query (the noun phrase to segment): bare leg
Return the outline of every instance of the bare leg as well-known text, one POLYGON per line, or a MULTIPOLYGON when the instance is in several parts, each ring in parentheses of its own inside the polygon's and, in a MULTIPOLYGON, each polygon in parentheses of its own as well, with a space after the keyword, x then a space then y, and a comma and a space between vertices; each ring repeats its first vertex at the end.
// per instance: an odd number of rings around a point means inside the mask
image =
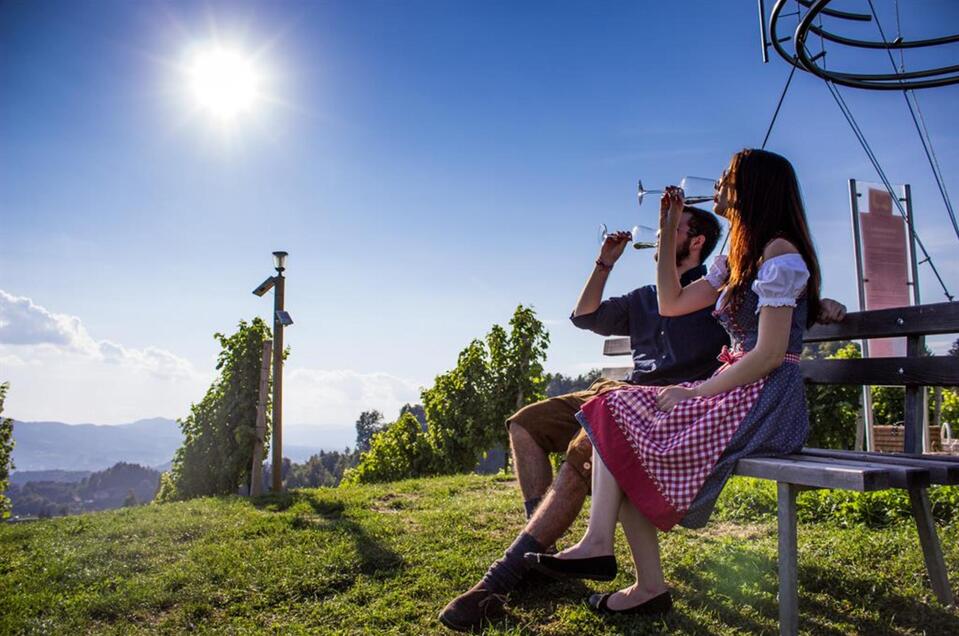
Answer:
POLYGON ((524 529, 542 544, 547 546, 552 545, 567 531, 581 511, 587 492, 587 486, 583 477, 567 464, 563 464, 557 474, 555 481, 532 517, 524 529))
POLYGON ((515 469, 523 496, 526 501, 543 497, 553 480, 552 467, 547 453, 522 426, 509 422, 509 434, 515 469))
POLYGON ((578 543, 557 554, 557 558, 584 558, 609 555, 613 554, 613 544, 615 527, 624 493, 594 448, 592 470, 592 495, 589 522, 585 535, 578 543))
POLYGON ((619 515, 631 552, 636 570, 636 583, 613 594, 607 602, 609 609, 620 610, 634 607, 666 591, 667 589, 662 569, 658 541, 658 532, 656 528, 625 496, 621 504, 619 515))

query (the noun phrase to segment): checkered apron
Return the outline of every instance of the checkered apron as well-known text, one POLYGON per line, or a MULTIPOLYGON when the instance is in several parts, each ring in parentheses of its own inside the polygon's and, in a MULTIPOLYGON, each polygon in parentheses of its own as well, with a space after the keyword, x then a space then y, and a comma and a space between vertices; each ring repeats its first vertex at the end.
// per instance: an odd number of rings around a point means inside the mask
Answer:
MULTIPOLYGON (((759 398, 766 379, 756 381, 710 397, 697 397, 680 402, 667 412, 659 411, 655 401, 662 387, 648 386, 630 386, 599 396, 582 408, 588 422, 587 430, 604 461, 634 505, 664 531, 679 521, 694 499, 735 432, 759 398)), ((732 351, 724 347, 718 359, 724 363, 713 375, 721 373, 745 355, 742 350, 732 351)), ((798 363, 799 355, 787 353, 785 363, 798 363)), ((683 387, 696 387, 701 381, 682 383, 683 387)))

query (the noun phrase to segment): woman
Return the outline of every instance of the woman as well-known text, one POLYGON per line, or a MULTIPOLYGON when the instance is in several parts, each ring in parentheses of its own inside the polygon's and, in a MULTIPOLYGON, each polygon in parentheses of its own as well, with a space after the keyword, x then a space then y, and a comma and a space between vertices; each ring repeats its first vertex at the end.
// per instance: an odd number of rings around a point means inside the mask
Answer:
MULTIPOLYGON (((762 150, 746 149, 734 155, 717 186, 713 209, 730 223, 730 255, 717 257, 705 278, 681 288, 674 259, 658 259, 657 276, 659 311, 664 316, 683 315, 715 304, 714 314, 730 334, 732 346, 719 357, 725 363, 709 380, 666 387, 630 386, 587 401, 577 416, 593 442, 593 479, 589 527, 580 542, 555 555, 527 553, 526 560, 535 568, 555 575, 611 581, 617 575, 612 543, 617 517, 622 522, 637 572, 636 584, 615 593, 591 596, 588 603, 600 613, 663 614, 672 606, 660 563, 657 530, 668 530, 677 523, 690 527, 703 527, 737 460, 745 455, 798 452, 809 432, 803 381, 798 363, 804 330, 819 313, 820 273, 793 167, 784 157, 762 150)), ((682 191, 670 187, 661 202, 660 252, 673 253, 683 205, 682 191)))

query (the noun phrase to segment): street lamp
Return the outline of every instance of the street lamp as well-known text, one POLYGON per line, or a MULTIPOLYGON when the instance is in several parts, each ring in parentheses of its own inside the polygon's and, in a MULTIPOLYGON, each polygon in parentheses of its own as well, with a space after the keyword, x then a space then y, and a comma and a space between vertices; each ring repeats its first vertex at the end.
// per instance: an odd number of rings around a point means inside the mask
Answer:
POLYGON ((273 405, 272 420, 273 424, 272 441, 272 491, 279 493, 282 489, 282 385, 283 349, 283 328, 293 324, 290 314, 284 310, 285 278, 283 274, 286 268, 287 251, 274 251, 273 256, 274 264, 277 274, 265 280, 252 292, 260 297, 272 288, 274 292, 274 316, 273 334, 274 338, 273 355, 273 405))

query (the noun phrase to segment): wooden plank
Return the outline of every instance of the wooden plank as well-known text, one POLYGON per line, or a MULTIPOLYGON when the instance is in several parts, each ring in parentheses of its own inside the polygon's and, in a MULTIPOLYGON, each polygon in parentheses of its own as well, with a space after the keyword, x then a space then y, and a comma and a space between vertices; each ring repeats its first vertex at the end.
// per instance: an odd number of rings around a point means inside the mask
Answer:
POLYGON ((959 458, 950 458, 946 461, 939 461, 939 456, 909 455, 889 453, 873 453, 827 449, 804 448, 799 455, 803 457, 823 457, 839 459, 864 460, 874 464, 883 464, 920 467, 928 471, 932 484, 951 485, 959 484, 959 458))
POLYGON ((630 337, 618 337, 616 338, 609 338, 604 341, 604 355, 610 356, 623 355, 631 355, 632 353, 630 337))
POLYGON ((959 303, 951 302, 938 303, 897 308, 848 313, 842 322, 825 325, 817 324, 807 331, 804 338, 804 342, 816 342, 849 339, 874 338, 916 335, 927 335, 959 333, 959 303))
POLYGON ((927 491, 923 489, 911 489, 909 493, 920 541, 931 586, 939 601, 945 605, 953 605, 955 600, 950 586, 940 544, 931 512, 927 491))
POLYGON ((601 370, 601 378, 608 379, 625 381, 633 370, 633 367, 606 367, 601 370))
POLYGON ((841 459, 837 458, 802 455, 802 462, 818 463, 829 466, 843 466, 851 468, 874 469, 886 471, 889 475, 889 487, 906 489, 913 488, 927 488, 931 482, 930 470, 920 467, 874 463, 867 460, 841 459))
POLYGON ((263 342, 260 379, 258 390, 258 397, 254 446, 252 456, 251 479, 250 492, 251 496, 258 496, 262 494, 262 468, 264 445, 266 430, 266 408, 272 351, 272 340, 267 340, 263 342))
POLYGON ((959 384, 959 357, 952 356, 907 358, 903 357, 842 360, 802 360, 800 363, 805 381, 814 384, 881 385, 952 385, 959 384))
POLYGON ((738 475, 768 479, 775 481, 820 488, 835 488, 862 492, 888 489, 890 480, 889 472, 881 468, 861 468, 839 465, 830 466, 819 463, 803 461, 800 456, 790 455, 778 457, 755 457, 740 459, 737 463, 734 473, 738 475))
POLYGON ((796 505, 797 489, 793 484, 779 482, 777 486, 778 504, 778 538, 779 550, 778 559, 780 636, 795 636, 798 632, 798 541, 796 505))

